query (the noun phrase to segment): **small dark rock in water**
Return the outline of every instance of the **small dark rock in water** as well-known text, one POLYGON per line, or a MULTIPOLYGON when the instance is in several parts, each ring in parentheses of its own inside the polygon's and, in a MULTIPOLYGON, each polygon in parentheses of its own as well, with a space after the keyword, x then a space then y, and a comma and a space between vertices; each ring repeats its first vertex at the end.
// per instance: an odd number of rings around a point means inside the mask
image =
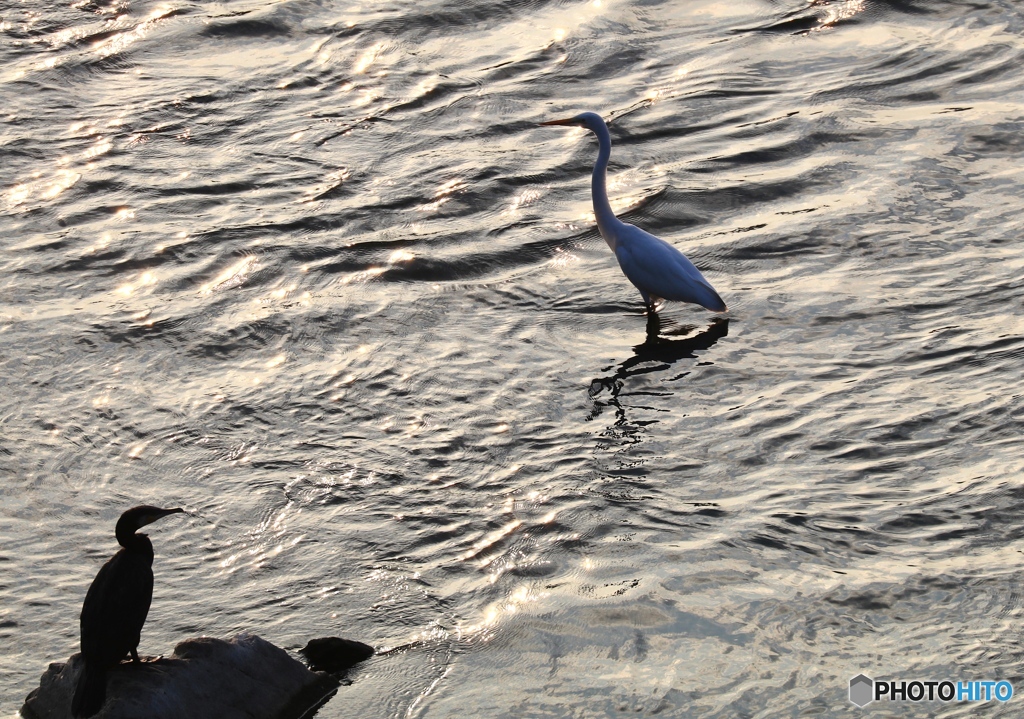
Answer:
MULTIPOLYGON (((179 644, 170 658, 147 658, 139 665, 123 662, 109 670, 107 678, 106 701, 96 719, 298 719, 328 700, 338 688, 338 681, 328 674, 311 672, 282 649, 254 635, 241 635, 227 641, 211 638, 190 639, 179 644)), ((41 679, 40 686, 29 695, 20 712, 28 719, 70 719, 71 700, 83 663, 80 654, 74 654, 68 662, 51 664, 41 679)))
POLYGON ((300 652, 306 659, 312 670, 336 674, 344 672, 356 664, 365 660, 374 654, 374 648, 360 642, 334 637, 312 639, 300 652))

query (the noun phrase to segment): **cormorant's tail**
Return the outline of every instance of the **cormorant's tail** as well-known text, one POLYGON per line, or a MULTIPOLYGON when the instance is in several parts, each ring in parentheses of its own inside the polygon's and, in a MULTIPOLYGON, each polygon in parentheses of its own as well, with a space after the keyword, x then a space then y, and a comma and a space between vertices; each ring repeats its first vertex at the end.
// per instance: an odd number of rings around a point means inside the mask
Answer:
POLYGON ((84 664, 78 680, 74 694, 71 708, 72 716, 76 719, 80 719, 93 716, 99 712, 105 702, 106 673, 103 669, 90 668, 88 664, 84 664))

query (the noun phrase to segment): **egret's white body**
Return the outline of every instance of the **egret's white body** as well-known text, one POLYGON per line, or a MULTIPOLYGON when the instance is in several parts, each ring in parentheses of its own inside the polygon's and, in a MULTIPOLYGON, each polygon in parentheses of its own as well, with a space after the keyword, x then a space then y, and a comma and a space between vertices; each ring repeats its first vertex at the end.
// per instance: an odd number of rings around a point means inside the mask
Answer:
POLYGON ((600 233, 615 255, 624 274, 640 292, 648 309, 655 312, 660 299, 694 303, 714 312, 724 312, 727 308, 720 296, 691 261, 672 245, 631 224, 625 223, 616 218, 609 203, 606 187, 606 173, 611 147, 610 133, 604 120, 597 113, 585 112, 570 118, 541 123, 543 125, 566 125, 583 127, 595 133, 599 142, 599 151, 592 178, 592 192, 594 209, 600 233))

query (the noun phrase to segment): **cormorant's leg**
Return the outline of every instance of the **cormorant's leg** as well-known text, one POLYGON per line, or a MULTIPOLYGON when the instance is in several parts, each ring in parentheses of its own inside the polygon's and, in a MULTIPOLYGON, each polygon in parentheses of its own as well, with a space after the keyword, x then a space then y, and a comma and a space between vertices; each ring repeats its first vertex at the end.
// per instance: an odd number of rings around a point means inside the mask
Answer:
POLYGON ((133 663, 140 663, 140 659, 136 648, 133 647, 130 651, 131 651, 131 655, 132 657, 133 663))

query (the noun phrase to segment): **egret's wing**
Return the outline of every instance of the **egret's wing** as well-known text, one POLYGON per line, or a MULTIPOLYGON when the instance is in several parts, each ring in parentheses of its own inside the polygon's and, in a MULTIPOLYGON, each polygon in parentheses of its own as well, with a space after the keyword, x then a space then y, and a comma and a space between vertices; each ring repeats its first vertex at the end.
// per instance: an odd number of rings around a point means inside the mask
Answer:
POLYGON ((616 256, 625 275, 637 288, 652 295, 669 300, 691 302, 713 311, 724 311, 726 307, 720 296, 692 263, 676 248, 660 239, 632 225, 623 223, 619 231, 619 241, 616 247, 616 256))

